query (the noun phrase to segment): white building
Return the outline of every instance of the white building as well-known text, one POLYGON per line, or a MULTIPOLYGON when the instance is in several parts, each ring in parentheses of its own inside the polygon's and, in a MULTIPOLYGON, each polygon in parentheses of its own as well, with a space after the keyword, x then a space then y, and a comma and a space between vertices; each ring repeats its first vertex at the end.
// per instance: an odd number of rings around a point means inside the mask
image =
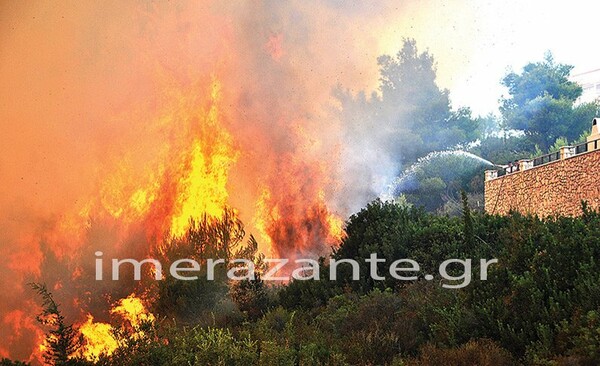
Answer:
POLYGON ((571 75, 570 80, 576 82, 582 86, 583 92, 581 96, 578 100, 579 103, 590 102, 600 98, 600 69, 590 71, 581 73, 573 75, 571 75))

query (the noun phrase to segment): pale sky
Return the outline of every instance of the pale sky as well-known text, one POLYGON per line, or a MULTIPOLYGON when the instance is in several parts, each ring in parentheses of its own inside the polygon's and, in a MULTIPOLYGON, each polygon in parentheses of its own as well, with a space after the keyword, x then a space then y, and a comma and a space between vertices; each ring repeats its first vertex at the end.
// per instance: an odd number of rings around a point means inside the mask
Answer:
POLYGON ((541 60, 548 49, 552 52, 556 61, 575 66, 574 74, 600 68, 600 48, 596 37, 599 25, 600 3, 589 1, 546 1, 534 0, 464 1, 431 1, 411 3, 414 13, 402 18, 401 24, 391 26, 387 23, 380 44, 381 53, 394 53, 403 37, 414 37, 420 49, 429 49, 437 61, 439 85, 450 89, 453 107, 468 105, 479 115, 497 110, 497 102, 503 91, 499 82, 509 67, 518 72, 528 62, 541 60))

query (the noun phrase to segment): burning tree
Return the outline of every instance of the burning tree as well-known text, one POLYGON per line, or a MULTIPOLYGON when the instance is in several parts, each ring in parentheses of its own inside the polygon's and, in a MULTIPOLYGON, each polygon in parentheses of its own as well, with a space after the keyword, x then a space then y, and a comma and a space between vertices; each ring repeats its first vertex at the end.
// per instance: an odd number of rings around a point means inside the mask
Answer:
MULTIPOLYGON (((254 270, 259 274, 264 267, 263 254, 258 254, 258 243, 251 234, 245 244, 246 233, 243 224, 233 209, 226 208, 220 218, 216 218, 205 215, 199 220, 190 220, 189 228, 185 234, 181 236, 173 235, 165 241, 164 247, 159 248, 158 257, 162 263, 170 265, 175 261, 182 258, 188 258, 202 264, 201 275, 194 281, 181 281, 169 276, 158 283, 157 298, 155 306, 157 312, 167 317, 195 324, 202 321, 209 314, 213 317, 216 306, 229 301, 228 295, 230 284, 227 277, 227 273, 233 266, 232 259, 245 259, 254 263, 254 270), (214 268, 214 280, 206 280, 206 260, 214 258, 224 260, 224 264, 214 268)), ((254 285, 261 281, 253 281, 254 285)), ((233 293, 241 294, 240 290, 233 293)))
POLYGON ((38 322, 45 326, 52 327, 45 336, 44 353, 44 358, 45 362, 51 365, 73 365, 82 364, 73 356, 79 348, 81 343, 81 338, 71 324, 66 324, 64 317, 59 309, 60 304, 56 303, 52 295, 48 290, 45 284, 31 283, 30 285, 42 298, 43 311, 36 318, 38 322))

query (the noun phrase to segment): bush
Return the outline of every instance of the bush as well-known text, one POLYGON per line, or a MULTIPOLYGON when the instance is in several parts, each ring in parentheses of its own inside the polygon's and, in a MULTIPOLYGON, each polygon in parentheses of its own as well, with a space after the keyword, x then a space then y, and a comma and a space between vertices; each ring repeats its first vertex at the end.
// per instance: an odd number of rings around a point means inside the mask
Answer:
POLYGON ((470 341, 459 348, 451 349, 443 349, 430 344, 424 346, 419 357, 406 362, 406 366, 511 366, 515 365, 515 361, 508 351, 500 347, 492 341, 483 339, 485 340, 478 340, 470 341))

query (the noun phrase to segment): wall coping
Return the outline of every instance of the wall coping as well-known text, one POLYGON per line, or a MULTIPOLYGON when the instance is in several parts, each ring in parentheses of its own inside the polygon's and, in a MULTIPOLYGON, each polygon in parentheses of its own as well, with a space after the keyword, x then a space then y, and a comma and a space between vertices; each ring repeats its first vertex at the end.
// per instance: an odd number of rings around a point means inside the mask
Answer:
MULTIPOLYGON (((553 164, 583 156, 594 153, 600 152, 600 148, 598 149, 584 152, 570 156, 565 157, 561 157, 560 159, 555 160, 532 167, 524 170, 520 170, 510 173, 506 173, 506 174, 489 179, 486 179, 485 182, 487 182, 501 179, 505 177, 516 175, 520 173, 534 170, 538 168, 545 167, 553 164)), ((530 159, 522 159, 518 162, 525 161, 532 161, 536 158, 530 159)), ((565 146, 562 148, 572 148, 575 146, 565 146)), ((593 140, 590 142, 600 141, 600 139, 593 140)), ((493 169, 487 171, 498 171, 493 169)), ((559 152, 555 152, 555 154, 559 152)))

